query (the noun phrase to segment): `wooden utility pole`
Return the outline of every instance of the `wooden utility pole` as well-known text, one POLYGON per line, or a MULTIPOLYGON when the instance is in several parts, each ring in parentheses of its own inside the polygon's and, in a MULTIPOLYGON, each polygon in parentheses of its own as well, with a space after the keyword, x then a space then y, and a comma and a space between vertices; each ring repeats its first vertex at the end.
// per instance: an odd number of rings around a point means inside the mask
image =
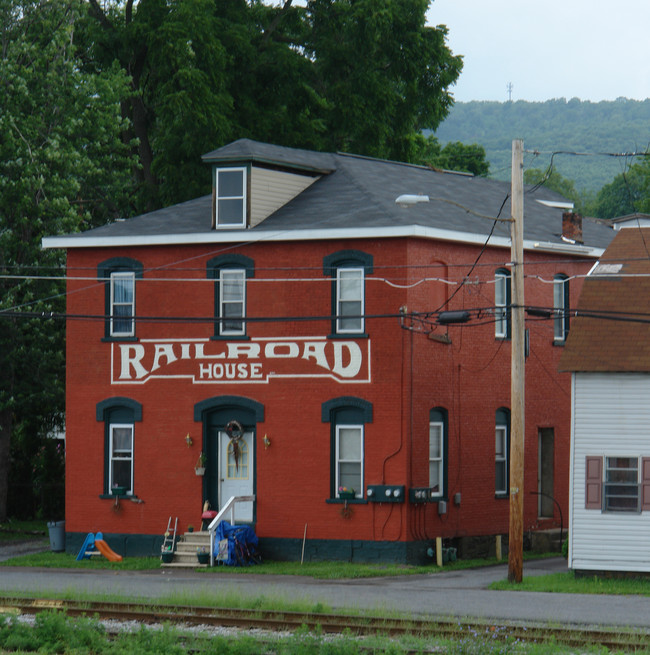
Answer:
POLYGON ((511 202, 511 324, 511 412, 510 445, 510 505, 508 579, 511 582, 521 582, 523 569, 523 512, 524 466, 525 404, 525 351, 523 237, 523 140, 513 140, 512 145, 511 202))

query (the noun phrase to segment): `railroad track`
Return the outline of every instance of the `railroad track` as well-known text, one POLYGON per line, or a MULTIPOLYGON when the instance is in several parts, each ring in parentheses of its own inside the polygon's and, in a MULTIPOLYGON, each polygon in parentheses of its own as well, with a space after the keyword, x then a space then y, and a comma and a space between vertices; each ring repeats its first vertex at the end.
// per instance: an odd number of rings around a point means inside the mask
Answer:
POLYGON ((611 650, 634 652, 650 648, 650 632, 641 630, 594 628, 579 626, 554 627, 534 624, 457 620, 438 618, 402 618, 320 613, 239 609, 192 606, 145 605, 141 603, 117 603, 0 597, 0 613, 33 614, 50 610, 62 611, 69 616, 92 616, 101 620, 132 621, 144 624, 172 623, 186 625, 201 625, 239 628, 243 630, 258 629, 274 632, 292 632, 304 627, 326 633, 349 633, 357 635, 414 636, 448 639, 478 638, 540 643, 553 642, 575 647, 604 646, 611 650))

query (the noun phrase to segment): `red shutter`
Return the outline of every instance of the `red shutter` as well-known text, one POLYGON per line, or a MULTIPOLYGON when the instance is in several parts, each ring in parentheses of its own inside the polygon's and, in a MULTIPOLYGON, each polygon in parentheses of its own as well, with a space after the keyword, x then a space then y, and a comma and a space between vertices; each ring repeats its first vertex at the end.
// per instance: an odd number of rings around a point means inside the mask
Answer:
POLYGON ((592 456, 586 456, 585 501, 585 509, 602 509, 602 472, 603 462, 602 457, 592 456))
POLYGON ((645 457, 641 459, 641 511, 650 510, 650 457, 645 457))

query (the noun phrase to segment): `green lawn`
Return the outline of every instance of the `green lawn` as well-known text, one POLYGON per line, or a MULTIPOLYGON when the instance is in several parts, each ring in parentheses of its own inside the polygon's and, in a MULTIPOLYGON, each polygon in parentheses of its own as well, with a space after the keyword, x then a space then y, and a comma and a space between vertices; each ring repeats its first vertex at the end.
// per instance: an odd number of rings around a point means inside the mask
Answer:
POLYGON ((576 577, 572 571, 541 576, 524 577, 521 583, 510 583, 506 580, 499 581, 490 585, 490 589, 513 591, 527 591, 557 593, 619 595, 637 595, 650 596, 650 578, 606 578, 595 576, 583 577, 585 576, 576 577))

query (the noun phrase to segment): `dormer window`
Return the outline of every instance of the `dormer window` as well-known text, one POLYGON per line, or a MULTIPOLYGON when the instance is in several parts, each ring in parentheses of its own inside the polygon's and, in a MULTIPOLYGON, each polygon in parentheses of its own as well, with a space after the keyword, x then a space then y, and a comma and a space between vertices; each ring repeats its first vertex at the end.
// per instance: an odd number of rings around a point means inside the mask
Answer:
POLYGON ((247 196, 246 167, 237 167, 235 168, 221 168, 215 169, 215 227, 220 228, 246 227, 247 196))

